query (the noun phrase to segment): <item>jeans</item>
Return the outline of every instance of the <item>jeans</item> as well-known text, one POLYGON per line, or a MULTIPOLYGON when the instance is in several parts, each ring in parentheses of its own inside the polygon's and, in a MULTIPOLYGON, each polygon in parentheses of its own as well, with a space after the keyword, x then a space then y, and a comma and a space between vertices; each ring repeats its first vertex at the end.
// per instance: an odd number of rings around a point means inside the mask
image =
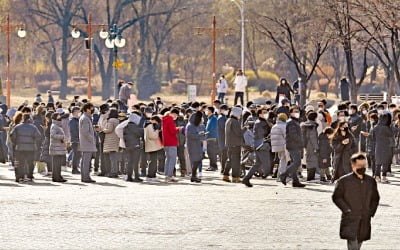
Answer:
POLYGON ((81 158, 81 152, 78 151, 79 143, 72 143, 71 148, 72 146, 72 168, 73 170, 77 170, 79 165, 79 162, 81 158))
POLYGON ((347 244, 348 250, 360 250, 362 245, 362 242, 358 242, 357 238, 356 240, 347 240, 347 244))
POLYGON ((241 147, 239 146, 235 146, 233 147, 228 147, 228 163, 225 168, 224 170, 224 174, 225 176, 229 176, 229 173, 232 168, 232 177, 237 178, 241 177, 240 176, 240 169, 241 151, 241 147))
POLYGON ((243 107, 244 103, 244 92, 235 92, 234 105, 236 105, 239 98, 240 98, 241 104, 243 107))
POLYGON ((139 177, 139 165, 141 150, 140 148, 132 148, 126 150, 128 155, 127 175, 127 179, 131 181, 132 177, 133 171, 137 180, 139 177))
POLYGON ((92 157, 94 153, 95 152, 82 152, 81 167, 81 179, 82 181, 86 181, 91 180, 90 175, 90 169, 92 157))
POLYGON ((217 169, 218 169, 217 163, 218 153, 218 149, 217 140, 214 138, 209 138, 211 139, 207 139, 207 154, 209 158, 210 162, 210 167, 217 169))
POLYGON ((282 152, 277 152, 279 160, 278 174, 280 175, 285 172, 287 168, 287 164, 286 153, 285 151, 280 151, 282 152))
POLYGON ((218 100, 223 104, 224 104, 224 100, 225 96, 226 93, 218 93, 218 100))
POLYGON ((32 178, 33 177, 34 163, 34 151, 15 151, 15 174, 16 180, 23 179, 25 176, 26 173, 28 178, 32 178))
POLYGON ((156 178, 157 167, 158 157, 159 151, 156 151, 148 153, 149 155, 149 166, 147 174, 148 179, 149 178, 156 178))
POLYGON ((109 152, 107 155, 109 160, 111 164, 111 169, 109 173, 110 176, 117 176, 119 171, 119 162, 118 152, 109 152))
POLYGON ((291 163, 283 174, 286 175, 291 175, 289 176, 293 179, 293 183, 298 182, 299 182, 297 174, 299 167, 301 167, 301 153, 303 153, 299 150, 289 150, 290 157, 291 159, 291 163))
POLYGON ((171 177, 173 176, 173 172, 176 164, 177 152, 177 147, 171 146, 165 146, 164 148, 166 156, 165 163, 165 176, 167 177, 171 177))

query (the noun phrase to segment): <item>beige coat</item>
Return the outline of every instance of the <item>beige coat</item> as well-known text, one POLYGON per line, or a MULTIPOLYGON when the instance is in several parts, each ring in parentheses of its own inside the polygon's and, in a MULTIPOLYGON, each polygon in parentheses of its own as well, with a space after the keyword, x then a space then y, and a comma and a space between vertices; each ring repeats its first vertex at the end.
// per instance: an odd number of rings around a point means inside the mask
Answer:
POLYGON ((105 134, 104 144, 103 148, 103 152, 118 152, 119 150, 119 138, 115 132, 115 130, 119 123, 119 120, 115 118, 112 118, 108 120, 103 131, 105 134))
POLYGON ((153 152, 161 150, 163 148, 159 135, 154 129, 152 124, 149 125, 148 124, 144 130, 145 148, 145 152, 153 152))

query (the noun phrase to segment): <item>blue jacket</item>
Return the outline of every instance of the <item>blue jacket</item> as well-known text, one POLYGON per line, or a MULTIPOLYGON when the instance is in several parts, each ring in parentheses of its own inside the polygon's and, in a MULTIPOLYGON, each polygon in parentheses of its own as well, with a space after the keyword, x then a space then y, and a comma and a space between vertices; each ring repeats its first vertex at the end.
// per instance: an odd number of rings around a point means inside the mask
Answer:
POLYGON ((213 138, 216 139, 218 135, 217 120, 217 119, 215 115, 211 115, 208 119, 206 127, 206 132, 208 132, 207 137, 207 139, 213 138))
POLYGON ((72 117, 69 122, 69 126, 71 138, 71 143, 79 143, 79 118, 72 117))

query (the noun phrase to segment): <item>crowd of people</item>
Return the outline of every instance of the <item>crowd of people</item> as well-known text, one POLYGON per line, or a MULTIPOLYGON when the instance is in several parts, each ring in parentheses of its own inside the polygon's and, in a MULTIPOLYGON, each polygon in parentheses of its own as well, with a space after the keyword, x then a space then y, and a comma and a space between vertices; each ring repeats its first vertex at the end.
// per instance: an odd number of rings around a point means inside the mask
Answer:
MULTIPOLYGON (((251 177, 273 178, 285 185, 291 181, 292 187, 305 187, 303 180, 309 182, 332 183, 352 171, 350 159, 352 154, 360 151, 366 152, 368 163, 376 180, 381 183, 389 183, 388 177, 393 175, 391 169, 392 162, 399 163, 398 152, 400 137, 400 111, 395 104, 368 102, 357 105, 347 101, 337 105, 337 111, 330 113, 327 108, 327 101, 323 100, 301 107, 297 106, 296 90, 284 78, 279 82, 276 99, 257 104, 250 101, 243 105, 243 93, 248 81, 239 70, 235 81, 236 91, 235 104, 230 107, 224 102, 225 91, 217 94, 219 98, 210 105, 202 102, 174 103, 167 105, 159 98, 149 103, 138 103, 130 106, 128 102, 132 83, 121 83, 119 100, 108 100, 99 107, 77 96, 67 106, 55 101, 49 90, 47 103, 39 94, 31 106, 26 103, 15 109, 1 104, 0 129, 0 162, 10 161, 15 171, 15 181, 20 182, 33 181, 35 165, 40 173, 51 177, 54 182, 65 182, 61 171, 70 166, 72 174, 80 174, 82 182, 93 183, 92 175, 116 178, 122 177, 124 181, 137 182, 157 182, 164 176, 166 182, 177 182, 179 177, 189 177, 192 182, 200 183, 204 171, 220 171, 224 182, 242 183, 251 188, 251 177), (203 161, 206 157, 210 163, 208 169, 203 169, 203 161), (304 168, 307 174, 303 177, 304 168)), ((228 85, 223 75, 218 82, 218 89, 226 91, 228 85)))

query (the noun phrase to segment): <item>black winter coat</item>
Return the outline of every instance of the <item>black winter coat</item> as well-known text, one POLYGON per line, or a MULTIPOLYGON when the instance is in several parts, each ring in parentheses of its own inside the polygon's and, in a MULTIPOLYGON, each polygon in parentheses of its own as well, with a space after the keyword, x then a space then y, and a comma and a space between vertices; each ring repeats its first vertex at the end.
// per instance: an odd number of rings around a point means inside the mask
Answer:
POLYGON ((294 92, 290 85, 287 83, 288 84, 278 85, 276 92, 276 97, 275 102, 278 103, 279 101, 279 96, 281 95, 285 95, 285 96, 290 102, 291 98, 291 92, 294 93, 294 92))
POLYGON ((391 165, 393 156, 394 139, 394 135, 392 130, 390 126, 391 122, 391 114, 383 114, 379 119, 378 125, 373 129, 373 139, 375 143, 375 161, 378 166, 378 164, 391 165))
POLYGON ((334 158, 333 162, 334 166, 334 180, 338 179, 342 176, 351 172, 351 170, 352 172, 350 159, 352 155, 353 154, 357 152, 357 147, 355 143, 353 135, 349 132, 347 132, 347 133, 344 137, 340 134, 335 138, 332 141, 332 147, 334 151, 334 158), (349 143, 345 145, 341 143, 344 140, 348 138, 349 139, 349 143))
POLYGON ((357 127, 354 131, 352 130, 351 131, 355 138, 359 138, 360 137, 360 133, 363 127, 363 118, 357 114, 352 114, 349 118, 349 128, 351 129, 355 126, 357 127))
POLYGON ((325 169, 331 166, 331 157, 333 150, 330 143, 330 140, 326 134, 322 133, 318 136, 319 154, 319 166, 321 169, 325 169), (325 159, 328 161, 325 163, 323 163, 324 158, 325 159))
POLYGON ((286 129, 286 146, 287 150, 296 150, 301 151, 303 148, 303 144, 302 133, 300 125, 298 120, 293 118, 287 122, 286 129))
POLYGON ((33 151, 38 150, 37 146, 41 139, 41 137, 40 133, 36 127, 32 124, 28 122, 23 122, 25 123, 19 124, 17 125, 10 134, 11 139, 15 148, 15 151, 33 151))
POLYGON ((79 118, 74 117, 73 116, 69 122, 69 126, 71 138, 71 143, 79 143, 79 118))
POLYGON ((144 136, 144 129, 140 127, 136 124, 132 122, 129 122, 127 126, 123 129, 123 132, 126 149, 130 149, 141 148, 143 145, 142 141, 144 136))
POLYGON ((242 145, 243 137, 243 131, 239 122, 237 118, 233 117, 227 119, 227 121, 225 125, 225 135, 229 135, 225 137, 225 143, 227 147, 231 147, 240 146, 242 145))
POLYGON ((375 214, 379 203, 380 197, 377 188, 376 181, 371 177, 365 174, 363 179, 359 179, 355 173, 351 173, 344 176, 338 180, 332 198, 333 201, 342 212, 342 216, 340 226, 340 237, 343 239, 353 240, 357 239, 359 242, 369 240, 371 235, 371 225, 370 220, 375 214))

